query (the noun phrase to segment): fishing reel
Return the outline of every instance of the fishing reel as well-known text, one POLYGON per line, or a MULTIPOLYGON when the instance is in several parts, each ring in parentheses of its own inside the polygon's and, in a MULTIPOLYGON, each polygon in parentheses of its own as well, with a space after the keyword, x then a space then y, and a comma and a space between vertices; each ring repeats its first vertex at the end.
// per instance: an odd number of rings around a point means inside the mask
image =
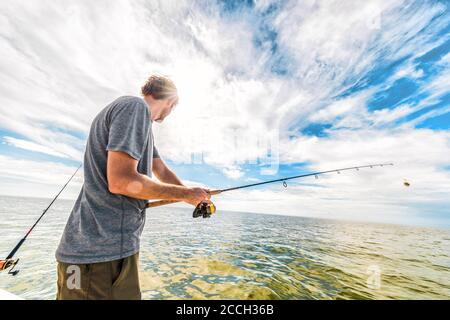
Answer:
POLYGON ((9 269, 8 274, 10 274, 14 276, 20 271, 18 270, 14 270, 14 269, 19 261, 19 259, 8 259, 4 260, 0 260, 0 271, 6 270, 9 269))
POLYGON ((193 218, 197 218, 202 216, 204 218, 208 218, 213 214, 216 212, 216 208, 214 204, 213 203, 209 203, 203 202, 198 204, 193 213, 193 218))

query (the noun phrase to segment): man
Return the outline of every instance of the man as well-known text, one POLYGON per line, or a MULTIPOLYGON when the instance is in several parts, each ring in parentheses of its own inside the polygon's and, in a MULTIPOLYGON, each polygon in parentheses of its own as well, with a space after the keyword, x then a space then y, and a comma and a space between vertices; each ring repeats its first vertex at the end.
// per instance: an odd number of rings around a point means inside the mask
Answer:
POLYGON ((152 130, 152 121, 160 122, 164 120, 178 102, 177 88, 169 78, 158 76, 151 76, 141 89, 142 97, 124 96, 117 99, 104 108, 93 121, 88 138, 84 159, 84 183, 66 226, 56 253, 58 265, 57 299, 141 299, 138 272, 139 242, 145 219, 145 206, 148 199, 182 200, 195 206, 202 202, 209 202, 210 196, 207 189, 186 187, 175 174, 165 165, 154 145, 152 130), (151 179, 152 171, 160 182, 151 179))

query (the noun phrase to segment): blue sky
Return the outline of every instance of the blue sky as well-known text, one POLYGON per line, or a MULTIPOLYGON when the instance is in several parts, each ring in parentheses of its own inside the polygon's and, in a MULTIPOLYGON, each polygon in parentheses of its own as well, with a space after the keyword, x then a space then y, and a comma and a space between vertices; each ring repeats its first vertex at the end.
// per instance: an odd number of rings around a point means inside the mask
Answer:
MULTIPOLYGON (((450 15, 447 1, 305 1, 209 1, 200 3, 177 1, 152 2, 146 1, 69 1, 61 3, 40 0, 31 2, 3 1, 0 5, 0 101, 0 194, 51 197, 81 161, 91 120, 103 107, 120 95, 139 95, 140 84, 153 72, 171 76, 178 86, 181 100, 175 112, 162 124, 154 124, 155 141, 163 158, 188 184, 221 188, 303 173, 376 162, 395 162, 395 167, 292 182, 287 189, 277 184, 223 195, 216 199, 219 209, 427 225, 450 225, 450 15), (403 186, 404 178, 411 182, 410 189, 403 186)), ((75 198, 82 183, 81 174, 63 197, 75 198)))

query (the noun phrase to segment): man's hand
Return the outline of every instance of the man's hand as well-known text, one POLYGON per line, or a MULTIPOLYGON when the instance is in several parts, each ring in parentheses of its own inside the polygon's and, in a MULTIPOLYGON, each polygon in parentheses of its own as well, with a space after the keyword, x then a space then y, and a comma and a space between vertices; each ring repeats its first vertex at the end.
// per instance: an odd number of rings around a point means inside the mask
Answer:
POLYGON ((187 193, 184 202, 188 203, 196 207, 199 203, 203 202, 210 203, 211 201, 209 200, 211 196, 209 192, 209 189, 195 187, 193 188, 189 188, 187 193))

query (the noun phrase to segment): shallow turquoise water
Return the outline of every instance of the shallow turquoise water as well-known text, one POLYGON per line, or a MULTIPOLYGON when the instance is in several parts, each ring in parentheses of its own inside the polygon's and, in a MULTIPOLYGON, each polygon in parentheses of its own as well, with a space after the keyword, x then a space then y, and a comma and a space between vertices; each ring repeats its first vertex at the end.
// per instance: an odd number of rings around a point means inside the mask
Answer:
MULTIPOLYGON (((147 211, 147 223, 142 237, 141 256, 141 285, 144 299, 369 299, 450 299, 450 230, 391 225, 362 223, 260 214, 227 212, 220 211, 210 219, 192 219, 192 209, 165 207, 147 211)), ((0 274, 0 287, 29 299, 54 299, 56 291, 56 267, 54 253, 73 202, 65 200, 58 200, 18 253, 20 273, 14 278, 4 273, 0 274)), ((0 230, 2 237, 0 244, 0 253, 2 257, 6 256, 50 201, 43 199, 0 197, 0 230)))

